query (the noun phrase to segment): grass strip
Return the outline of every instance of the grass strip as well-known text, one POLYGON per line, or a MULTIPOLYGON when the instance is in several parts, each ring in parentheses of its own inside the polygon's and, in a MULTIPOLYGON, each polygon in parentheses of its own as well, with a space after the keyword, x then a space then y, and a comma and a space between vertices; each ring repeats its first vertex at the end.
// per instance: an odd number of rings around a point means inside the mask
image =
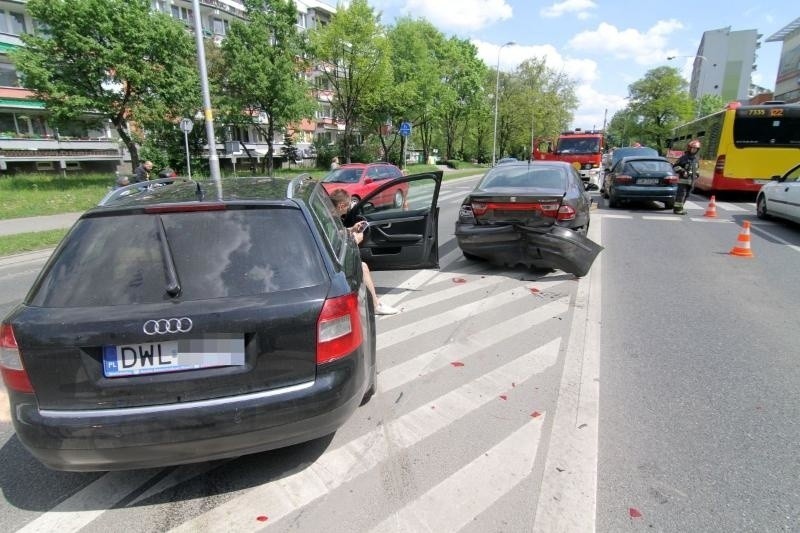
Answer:
POLYGON ((55 247, 67 233, 68 229, 57 229, 45 231, 24 233, 4 236, 0 236, 0 256, 4 256, 55 247))

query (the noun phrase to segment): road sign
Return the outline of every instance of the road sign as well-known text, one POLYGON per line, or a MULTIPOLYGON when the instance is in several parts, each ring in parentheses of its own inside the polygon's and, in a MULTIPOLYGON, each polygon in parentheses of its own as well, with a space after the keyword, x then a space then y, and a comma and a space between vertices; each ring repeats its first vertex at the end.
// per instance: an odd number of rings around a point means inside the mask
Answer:
POLYGON ((412 131, 412 128, 411 123, 407 122, 402 122, 399 129, 399 134, 404 137, 406 137, 410 135, 412 131))
POLYGON ((182 118, 179 125, 181 130, 185 133, 188 133, 192 131, 194 124, 194 123, 191 119, 187 118, 182 118))

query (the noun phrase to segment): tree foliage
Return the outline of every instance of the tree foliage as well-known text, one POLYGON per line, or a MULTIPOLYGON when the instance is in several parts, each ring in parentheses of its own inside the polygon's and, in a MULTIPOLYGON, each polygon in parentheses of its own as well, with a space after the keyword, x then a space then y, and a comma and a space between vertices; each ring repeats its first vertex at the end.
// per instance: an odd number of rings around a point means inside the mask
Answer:
POLYGON ((703 94, 695 104, 697 107, 697 117, 703 117, 715 113, 724 109, 726 104, 725 101, 721 95, 709 94, 703 94))
POLYGON ((17 68, 23 74, 25 86, 33 91, 46 105, 56 123, 69 121, 91 112, 111 121, 130 153, 133 167, 137 166, 139 160, 137 140, 129 125, 132 120, 144 126, 153 121, 174 121, 190 111, 192 116, 199 105, 199 86, 193 42, 182 25, 167 15, 151 11, 151 2, 147 0, 72 0, 68 1, 30 0, 26 7, 31 16, 44 25, 38 34, 23 34, 21 38, 25 45, 13 54, 17 68))
POLYGON ((672 128, 692 118, 694 109, 693 103, 687 91, 688 84, 676 68, 663 66, 648 71, 642 79, 638 80, 629 86, 629 107, 631 112, 638 117, 637 124, 637 131, 640 137, 639 142, 653 146, 663 152, 668 137, 672 128))
POLYGON ((305 57, 305 43, 296 26, 297 10, 293 0, 244 0, 248 20, 233 22, 222 46, 223 69, 214 69, 218 77, 217 86, 221 88, 221 105, 228 122, 243 124, 254 127, 269 141, 265 160, 268 176, 273 174, 273 139, 276 133, 282 130, 289 124, 311 114, 313 107, 309 93, 309 87, 302 74, 308 66, 299 58, 305 57))
POLYGON ((368 101, 370 96, 384 95, 391 84, 390 43, 385 30, 380 24, 377 16, 366 0, 354 0, 347 6, 340 5, 328 24, 311 31, 309 36, 314 56, 320 64, 322 75, 332 89, 334 114, 344 122, 344 157, 347 162, 351 161, 353 140, 356 126, 361 122, 368 122, 370 113, 375 111, 368 101))

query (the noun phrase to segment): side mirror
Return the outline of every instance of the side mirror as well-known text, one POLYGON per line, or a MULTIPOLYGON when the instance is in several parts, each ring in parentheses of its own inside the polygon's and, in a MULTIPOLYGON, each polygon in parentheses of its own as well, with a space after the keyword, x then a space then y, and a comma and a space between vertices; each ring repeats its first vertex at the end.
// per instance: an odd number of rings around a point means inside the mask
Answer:
POLYGON ((775 175, 770 178, 771 181, 782 181, 782 176, 776 175, 775 175))
POLYGON ((361 207, 361 212, 364 214, 369 214, 375 212, 375 205, 370 202, 365 202, 361 207))
POLYGON ((367 176, 364 180, 364 184, 369 184, 373 183, 374 180, 372 178, 368 177, 367 176))
POLYGON ((599 190, 599 188, 596 184, 588 182, 586 183, 585 184, 584 189, 587 191, 594 191, 599 190))

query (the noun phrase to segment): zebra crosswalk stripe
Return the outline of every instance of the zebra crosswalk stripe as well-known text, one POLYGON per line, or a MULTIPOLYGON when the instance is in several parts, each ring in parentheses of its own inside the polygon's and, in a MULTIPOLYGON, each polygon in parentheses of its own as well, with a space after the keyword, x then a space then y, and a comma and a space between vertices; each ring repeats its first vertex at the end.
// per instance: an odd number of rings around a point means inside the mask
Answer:
POLYGON ((455 532, 461 529, 529 476, 534 466, 545 416, 543 412, 541 417, 533 419, 451 476, 372 529, 372 533, 383 533, 388 531, 413 533, 422 531, 441 532, 455 532))
POLYGON ((399 449, 412 447, 497 398, 501 394, 508 391, 512 383, 524 383, 553 366, 557 362, 561 339, 532 351, 450 392, 339 447, 324 454, 308 467, 286 477, 255 487, 207 512, 196 517, 173 529, 174 533, 204 531, 249 531, 260 529, 264 524, 253 522, 252 513, 241 513, 242 509, 258 510, 268 517, 267 527, 363 474, 371 470, 390 457, 390 453, 399 449))
MULTIPOLYGON (((507 305, 512 302, 531 297, 530 292, 523 287, 517 286, 511 289, 501 292, 478 301, 473 302, 439 314, 435 319, 425 318, 378 335, 377 342, 378 349, 384 349, 402 342, 406 342, 410 337, 425 334, 440 328, 460 322, 475 314, 482 313, 507 305)), ((553 282, 549 287, 555 286, 564 282, 553 282)), ((542 286, 542 281, 536 283, 542 286)))

